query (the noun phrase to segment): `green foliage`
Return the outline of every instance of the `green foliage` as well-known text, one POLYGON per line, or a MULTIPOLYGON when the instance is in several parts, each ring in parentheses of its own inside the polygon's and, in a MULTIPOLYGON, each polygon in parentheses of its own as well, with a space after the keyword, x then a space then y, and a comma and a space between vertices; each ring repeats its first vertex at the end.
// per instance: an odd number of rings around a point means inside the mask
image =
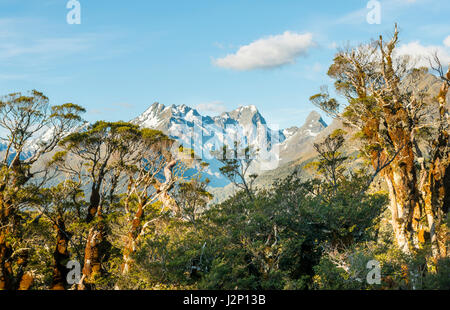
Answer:
MULTIPOLYGON (((199 288, 248 289, 303 289, 312 286, 315 271, 314 267, 318 264, 323 254, 323 247, 328 244, 341 246, 373 239, 375 234, 372 228, 377 220, 386 202, 386 198, 383 194, 368 195, 364 194, 354 195, 354 189, 362 186, 362 180, 357 178, 339 184, 340 191, 329 200, 323 198, 330 197, 330 193, 320 192, 319 196, 311 194, 312 188, 320 183, 302 182, 293 175, 287 179, 276 183, 271 190, 259 192, 252 201, 242 192, 219 205, 213 206, 205 213, 206 236, 213 234, 215 238, 208 243, 215 249, 211 266, 200 283, 199 288)), ((329 187, 324 187, 323 191, 330 191, 329 187)))
POLYGON ((249 174, 249 170, 258 150, 253 149, 249 146, 241 147, 237 141, 235 141, 232 149, 225 145, 223 147, 221 153, 213 153, 216 157, 223 165, 219 169, 223 175, 229 179, 237 188, 244 190, 251 200, 253 197, 253 184, 258 175, 256 174, 249 174))
MULTIPOLYGON (((58 235, 68 236, 67 252, 61 264, 65 264, 69 258, 83 262, 88 233, 95 227, 101 226, 105 237, 100 247, 101 274, 90 281, 94 289, 226 289, 232 290, 367 289, 449 289, 450 260, 442 259, 431 265, 427 246, 409 256, 402 254, 393 244, 386 192, 367 192, 367 186, 373 176, 364 170, 350 170, 347 165, 350 158, 342 149, 346 132, 338 129, 315 146, 319 156, 308 166, 314 168, 315 179, 301 180, 297 171, 285 179, 276 180, 269 189, 256 190, 251 187, 256 176, 247 173, 253 157, 249 148, 222 149, 222 173, 238 186, 241 190, 220 204, 210 204, 212 197, 201 174, 170 185, 169 190, 179 210, 165 210, 159 195, 165 167, 164 160, 174 141, 159 131, 140 128, 131 123, 98 121, 83 131, 70 134, 58 143, 64 150, 54 153, 46 168, 61 177, 56 184, 28 182, 34 176, 23 173, 32 165, 21 161, 17 167, 1 166, 0 179, 8 180, 2 184, 1 198, 13 206, 14 213, 0 223, 6 227, 14 223, 14 229, 2 231, 5 241, 18 249, 13 259, 26 257, 27 263, 24 267, 17 263, 13 265, 13 274, 18 275, 25 270, 34 273, 33 289, 48 289, 53 285, 58 235), (370 285, 366 282, 367 262, 375 259, 381 263, 382 284, 370 285), (124 257, 129 248, 130 235, 141 238, 133 246, 129 273, 124 271, 124 257), (101 207, 101 214, 87 221, 88 207, 101 207), (78 156, 80 171, 75 169, 70 156, 78 156), (133 225, 143 230, 132 231, 133 225)), ((84 109, 71 103, 51 108, 54 117, 71 122, 80 121, 79 115, 84 109)), ((15 108, 22 112, 38 99, 45 105, 48 99, 36 91, 28 97, 13 93, 7 100, 17 102, 15 108)), ((324 93, 311 97, 312 101, 327 108, 330 114, 338 112, 339 106, 324 93)), ((372 97, 353 103, 374 110, 372 97)), ((330 75, 339 74, 340 68, 331 66, 330 75)), ((369 153, 381 145, 365 145, 369 153)), ((178 150, 195 158, 193 150, 178 150)), ((345 108, 348 117, 355 117, 354 111, 345 108)), ((44 117, 39 110, 33 112, 38 119, 44 117)), ((2 101, 0 109, 9 103, 2 101)), ((203 170, 207 164, 200 163, 203 170)), ((336 58, 337 63, 345 60, 336 58)))
POLYGON ((338 114, 340 109, 340 105, 336 99, 330 97, 328 90, 326 86, 322 86, 321 91, 321 92, 315 95, 311 96, 309 100, 310 100, 312 104, 313 104, 328 114, 329 116, 334 117, 338 114))

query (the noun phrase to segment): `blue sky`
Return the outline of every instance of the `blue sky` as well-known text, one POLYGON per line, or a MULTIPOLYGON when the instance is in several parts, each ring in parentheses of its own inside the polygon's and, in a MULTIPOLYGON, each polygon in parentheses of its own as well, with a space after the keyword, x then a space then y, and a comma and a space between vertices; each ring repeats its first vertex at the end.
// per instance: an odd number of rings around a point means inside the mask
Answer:
POLYGON ((170 0, 160 1, 78 0, 81 5, 81 25, 69 25, 66 20, 68 0, 0 0, 0 94, 37 89, 45 93, 53 104, 74 102, 87 108, 86 120, 130 120, 156 101, 166 105, 183 104, 200 108, 204 114, 212 114, 246 105, 256 105, 268 122, 283 128, 302 124, 309 112, 315 109, 307 100, 324 84, 331 83, 325 74, 338 46, 365 42, 381 34, 390 35, 395 21, 400 25, 402 51, 418 54, 438 50, 443 61, 450 61, 450 23, 448 19, 450 0, 381 0, 381 24, 370 24, 366 21, 368 0, 327 1, 275 0, 170 0))

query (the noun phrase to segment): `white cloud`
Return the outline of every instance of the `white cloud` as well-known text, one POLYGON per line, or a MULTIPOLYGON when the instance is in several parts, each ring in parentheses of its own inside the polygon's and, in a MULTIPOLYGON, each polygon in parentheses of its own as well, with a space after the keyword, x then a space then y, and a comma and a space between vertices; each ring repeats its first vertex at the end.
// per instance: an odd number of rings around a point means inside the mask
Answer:
POLYGON ((450 47, 450 35, 446 37, 443 42, 446 47, 450 47))
POLYGON ((364 7, 357 10, 352 11, 339 18, 328 21, 332 23, 333 24, 359 24, 366 23, 366 18, 367 14, 370 10, 364 7))
POLYGON ((222 113, 226 111, 226 108, 223 102, 218 101, 214 101, 214 102, 207 103, 203 103, 199 104, 195 107, 196 109, 202 112, 209 113, 218 114, 222 113))
POLYGON ((401 5, 414 4, 418 2, 417 0, 392 0, 391 2, 398 5, 401 5))
POLYGON ((50 63, 54 64, 59 61, 67 62, 67 57, 78 55, 88 56, 91 59, 100 57, 103 58, 122 52, 117 47, 110 49, 102 47, 102 54, 93 53, 94 49, 99 51, 101 45, 117 40, 114 34, 110 33, 76 32, 70 35, 57 35, 57 32, 50 30, 56 26, 45 20, 30 18, 0 18, 0 63, 17 64, 24 67, 43 65, 50 63))
POLYGON ((134 105, 127 103, 115 103, 110 106, 106 107, 103 107, 99 109, 89 109, 89 111, 88 112, 92 114, 99 114, 113 112, 120 112, 125 109, 130 109, 134 108, 134 105))
POLYGON ((87 49, 93 45, 97 36, 89 35, 70 38, 52 38, 38 39, 31 42, 6 42, 0 44, 0 58, 10 58, 22 56, 31 56, 35 57, 37 56, 47 58, 58 56, 67 56, 67 54, 79 52, 87 49))
POLYGON ((119 103, 113 104, 114 106, 119 108, 130 109, 134 108, 134 105, 124 102, 119 103))
POLYGON ((338 48, 338 44, 334 41, 331 43, 330 43, 328 47, 331 49, 337 49, 338 48))
POLYGON ((312 70, 315 72, 320 72, 324 69, 323 68, 322 64, 321 64, 317 62, 312 66, 312 70))
POLYGON ((0 80, 10 81, 13 80, 24 80, 29 78, 29 75, 21 74, 0 74, 0 80))
POLYGON ((417 62, 416 66, 424 66, 428 67, 430 65, 429 61, 436 52, 442 64, 445 65, 450 63, 450 49, 445 42, 445 46, 431 45, 426 46, 421 44, 420 41, 414 41, 407 44, 403 44, 398 48, 397 53, 399 55, 410 55, 417 62))
POLYGON ((312 33, 300 34, 287 31, 282 34, 263 38, 241 47, 235 54, 230 54, 223 58, 216 59, 213 61, 216 66, 236 70, 250 70, 264 68, 271 68, 278 67, 295 62, 296 58, 300 56, 305 56, 308 50, 315 45, 312 38, 312 33))
POLYGON ((224 49, 225 48, 224 44, 223 44, 219 42, 214 42, 214 44, 213 45, 218 48, 220 49, 224 49))

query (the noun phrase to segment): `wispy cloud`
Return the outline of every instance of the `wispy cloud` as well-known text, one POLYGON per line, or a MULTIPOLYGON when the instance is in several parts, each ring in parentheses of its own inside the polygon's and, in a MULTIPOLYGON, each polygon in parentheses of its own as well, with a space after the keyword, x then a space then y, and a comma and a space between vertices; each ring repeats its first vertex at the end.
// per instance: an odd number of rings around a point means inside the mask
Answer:
POLYGON ((8 59, 16 57, 25 56, 41 57, 42 58, 63 57, 69 54, 76 53, 92 47, 96 39, 96 35, 84 35, 82 36, 67 38, 50 38, 38 39, 24 42, 19 41, 3 43, 0 44, 0 58, 4 59, 8 59))
POLYGON ((130 109, 136 107, 132 104, 126 103, 117 103, 112 105, 119 108, 130 109))
MULTIPOLYGON (((97 33, 77 32, 78 33, 59 31, 57 35, 52 29, 56 26, 44 20, 29 18, 0 18, 0 60, 6 61, 10 64, 16 64, 29 66, 52 62, 56 60, 66 60, 68 57, 94 50, 114 39, 112 34, 96 32, 97 33)), ((112 51, 105 49, 105 53, 102 53, 103 57, 112 51)), ((99 53, 91 53, 89 57, 94 58, 99 53)))
POLYGON ((444 39, 444 44, 445 46, 450 48, 450 35, 448 36, 444 39))
POLYGON ((419 0, 392 0, 390 1, 398 5, 403 5, 412 4, 420 2, 419 0))
POLYGON ((131 109, 135 107, 134 105, 127 103, 116 103, 107 107, 101 108, 97 108, 91 109, 90 108, 88 112, 91 114, 102 114, 110 112, 118 112, 122 111, 126 109, 131 109))
POLYGON ((0 80, 4 80, 8 81, 15 80, 24 80, 29 78, 29 75, 23 74, 0 74, 0 80))
POLYGON ((268 111, 269 112, 267 113, 271 115, 271 119, 272 123, 277 124, 293 123, 299 125, 301 125, 304 120, 314 109, 306 108, 307 109, 295 108, 281 108, 276 110, 268 111))
POLYGON ((429 60, 436 53, 443 65, 450 64, 450 36, 444 39, 442 46, 438 45, 422 45, 419 41, 415 41, 399 46, 397 53, 399 55, 410 55, 416 62, 416 66, 423 66, 427 67, 430 65, 429 60))
POLYGON ((220 114, 226 111, 226 107, 224 103, 220 101, 212 101, 214 102, 204 103, 198 104, 195 108, 199 111, 206 113, 215 114, 220 114))
POLYGON ((294 63, 297 58, 306 55, 309 49, 315 46, 312 33, 301 34, 287 31, 280 35, 275 35, 260 39, 242 47, 234 54, 230 54, 222 58, 216 59, 212 62, 217 66, 230 69, 243 71, 248 70, 279 67, 288 64, 294 63))
POLYGON ((334 24, 357 24, 366 23, 366 19, 368 11, 370 10, 365 7, 358 9, 350 12, 343 16, 338 18, 334 21, 331 22, 334 24))

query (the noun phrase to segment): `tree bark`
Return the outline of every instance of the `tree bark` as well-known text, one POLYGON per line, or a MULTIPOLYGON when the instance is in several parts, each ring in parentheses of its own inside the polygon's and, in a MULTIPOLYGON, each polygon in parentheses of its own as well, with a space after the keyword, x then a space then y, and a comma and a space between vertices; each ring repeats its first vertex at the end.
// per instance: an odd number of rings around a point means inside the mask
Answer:
POLYGON ((66 230, 64 221, 62 217, 58 216, 55 226, 56 232, 57 230, 56 247, 53 256, 54 260, 53 277, 51 289, 54 290, 65 290, 67 285, 67 279, 68 270, 66 266, 70 258, 70 255, 68 249, 70 238, 70 236, 66 230))
POLYGON ((99 274, 100 276, 102 269, 101 264, 103 259, 108 256, 108 252, 110 248, 110 244, 106 239, 106 225, 102 213, 100 202, 99 185, 97 186, 93 186, 94 192, 91 193, 90 204, 88 211, 88 216, 86 220, 87 223, 91 223, 96 217, 97 221, 89 231, 85 247, 85 255, 82 273, 83 273, 81 284, 77 287, 80 289, 89 289, 92 287, 92 283, 99 274), (85 286, 84 280, 87 282, 85 286))
POLYGON ((450 123, 449 114, 446 105, 446 98, 448 93, 450 81, 450 65, 438 95, 440 124, 439 129, 439 136, 434 142, 434 149, 432 155, 431 163, 427 180, 423 188, 423 193, 425 205, 424 207, 429 227, 432 250, 433 256, 435 260, 448 256, 448 241, 450 238, 449 228, 443 225, 443 221, 450 208, 450 174, 449 135, 448 130, 450 123))
MULTIPOLYGON (((131 227, 127 235, 123 255, 122 275, 129 273, 133 261, 132 256, 139 242, 139 239, 146 227, 142 224, 142 220, 144 217, 144 207, 148 199, 146 191, 139 193, 141 195, 137 210, 131 222, 131 227)), ((179 210, 175 201, 170 195, 169 192, 173 185, 173 169, 177 162, 176 160, 171 160, 164 168, 165 181, 162 183, 156 182, 154 185, 158 199, 162 203, 163 208, 179 210)))
POLYGON ((0 290, 8 290, 12 289, 12 274, 13 274, 11 262, 10 263, 9 259, 12 254, 12 249, 8 242, 6 242, 6 238, 4 232, 0 232, 0 290))
POLYGON ((86 281, 86 283, 82 283, 79 285, 79 289, 91 289, 93 283, 98 276, 102 274, 102 261, 107 259, 108 253, 110 249, 110 243, 106 240, 105 225, 102 215, 98 215, 98 222, 89 231, 88 236, 86 241, 84 263, 82 272, 83 276, 82 277, 83 281, 82 282, 86 281))
POLYGON ((138 204, 138 209, 134 217, 131 222, 131 227, 128 233, 125 247, 124 251, 123 258, 122 274, 128 274, 133 261, 131 255, 136 251, 136 247, 139 236, 142 228, 141 226, 142 218, 144 214, 142 202, 138 204))
POLYGON ((7 238, 11 231, 10 226, 9 220, 11 213, 11 206, 4 200, 4 196, 3 191, 5 187, 4 185, 1 193, 0 191, 0 290, 11 290, 13 285, 13 274, 12 265, 10 260, 13 250, 10 244, 7 240, 7 238))

